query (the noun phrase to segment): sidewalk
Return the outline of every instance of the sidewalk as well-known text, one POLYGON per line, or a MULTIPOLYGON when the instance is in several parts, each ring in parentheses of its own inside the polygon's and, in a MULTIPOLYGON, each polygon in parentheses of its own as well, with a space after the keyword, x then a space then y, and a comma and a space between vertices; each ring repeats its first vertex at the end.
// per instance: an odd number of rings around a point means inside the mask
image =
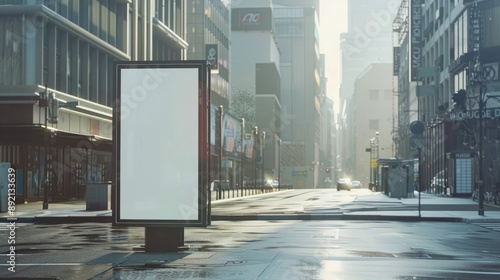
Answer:
POLYGON ((418 208, 420 203, 420 216, 426 218, 454 218, 466 222, 500 222, 500 205, 495 205, 492 203, 484 203, 484 216, 478 214, 479 207, 477 202, 468 197, 451 197, 445 195, 422 193, 419 199, 418 192, 415 192, 414 197, 410 198, 391 198, 381 192, 376 192, 371 195, 357 197, 355 202, 370 202, 375 203, 390 202, 394 203, 398 202, 405 206, 406 210, 368 212, 356 211, 356 214, 370 215, 403 216, 419 216, 418 208))
MULTIPOLYGON (((353 218, 351 219, 366 217, 386 219, 392 217, 396 219, 399 217, 403 220, 408 220, 408 218, 423 218, 427 220, 437 219, 450 220, 454 220, 465 222, 500 222, 500 206, 484 203, 484 216, 478 215, 478 203, 470 198, 460 198, 441 195, 422 193, 420 199, 416 191, 415 197, 409 198, 391 198, 384 194, 379 192, 375 192, 367 195, 357 196, 354 202, 358 204, 369 204, 371 207, 365 210, 361 209, 350 212, 345 212, 343 215, 345 219, 353 218)), ((75 222, 112 222, 112 210, 86 210, 86 202, 82 200, 78 201, 58 202, 49 203, 48 209, 43 209, 42 202, 35 202, 18 204, 12 216, 7 212, 0 214, 0 222, 4 222, 15 218, 19 222, 50 222, 54 223, 75 222)), ((218 200, 211 203, 219 203, 225 200, 218 200)))

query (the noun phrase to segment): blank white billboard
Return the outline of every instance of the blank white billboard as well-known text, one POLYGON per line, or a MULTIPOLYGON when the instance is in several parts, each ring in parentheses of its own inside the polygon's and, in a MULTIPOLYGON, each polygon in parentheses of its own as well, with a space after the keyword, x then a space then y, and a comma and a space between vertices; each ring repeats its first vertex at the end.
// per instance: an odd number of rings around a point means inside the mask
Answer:
POLYGON ((188 225, 206 225, 206 190, 208 184, 207 171, 209 162, 208 158, 209 137, 207 128, 209 124, 209 96, 205 62, 184 61, 158 64, 150 62, 138 63, 118 63, 116 68, 117 86, 117 104, 114 115, 115 167, 116 174, 114 183, 116 187, 115 196, 116 206, 113 210, 114 222, 118 224, 152 225, 156 224, 177 226, 188 225))

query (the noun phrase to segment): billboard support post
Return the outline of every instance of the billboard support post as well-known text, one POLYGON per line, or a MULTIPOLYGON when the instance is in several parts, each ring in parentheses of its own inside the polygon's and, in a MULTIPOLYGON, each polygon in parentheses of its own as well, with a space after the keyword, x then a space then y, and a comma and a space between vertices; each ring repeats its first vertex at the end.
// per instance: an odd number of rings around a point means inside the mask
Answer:
POLYGON ((145 252, 166 252, 177 251, 184 246, 184 227, 145 227, 145 252))

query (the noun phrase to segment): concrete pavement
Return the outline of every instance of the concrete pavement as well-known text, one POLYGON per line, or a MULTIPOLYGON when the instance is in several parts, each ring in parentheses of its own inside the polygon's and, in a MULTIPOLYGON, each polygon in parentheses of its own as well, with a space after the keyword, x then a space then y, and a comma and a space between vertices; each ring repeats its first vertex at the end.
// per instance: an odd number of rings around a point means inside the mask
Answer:
MULTIPOLYGON (((283 279, 335 279, 370 279, 366 277, 353 277, 353 271, 368 274, 368 270, 345 269, 345 278, 338 277, 338 272, 327 271, 322 274, 316 272, 327 269, 327 264, 332 262, 355 266, 359 261, 358 255, 353 262, 349 254, 339 258, 341 248, 352 251, 354 246, 359 246, 379 244, 380 240, 360 238, 365 243, 353 242, 353 236, 345 234, 341 243, 337 243, 340 222, 324 222, 307 221, 306 228, 300 228, 304 223, 292 221, 266 221, 265 218, 305 220, 309 219, 423 221, 445 221, 471 223, 483 222, 492 225, 500 221, 500 208, 485 203, 485 216, 478 215, 478 203, 468 198, 459 198, 428 194, 403 199, 391 198, 381 193, 366 191, 358 196, 354 190, 339 195, 356 196, 354 200, 343 204, 340 212, 329 213, 323 209, 317 212, 291 215, 247 216, 219 216, 221 222, 210 229, 211 233, 204 229, 189 229, 190 239, 183 250, 161 253, 144 251, 142 247, 131 247, 134 242, 145 242, 140 229, 131 228, 129 233, 111 233, 104 225, 84 224, 90 222, 111 223, 111 210, 88 211, 85 201, 50 203, 48 209, 42 209, 42 201, 17 205, 13 217, 6 213, 0 213, 0 222, 7 222, 16 217, 16 227, 24 227, 20 223, 52 223, 56 224, 73 223, 69 228, 56 230, 53 236, 47 234, 47 225, 39 224, 38 233, 46 239, 39 240, 35 237, 17 245, 17 268, 15 276, 19 279, 47 277, 51 279, 283 279), (235 217, 241 220, 249 217, 256 220, 240 223, 243 229, 235 234, 232 222, 224 222, 235 217), (310 264, 310 260, 316 260, 319 269, 300 270, 304 263, 310 264), (121 238, 128 241, 119 245, 121 238), (258 236, 254 229, 259 228, 258 236)), ((353 223, 353 228, 359 227, 358 233, 365 232, 364 227, 371 222, 353 223)), ((0 270, 0 278, 13 277, 4 264, 4 270, 0 270)), ((213 201, 214 205, 232 200, 245 199, 245 197, 213 201)), ((386 226, 392 223, 385 223, 383 228, 373 226, 372 230, 387 231, 386 226)), ((411 267, 417 262, 425 262, 429 260, 411 259, 411 267)), ((461 228, 460 223, 452 223, 445 227, 461 228)), ((275 193, 259 194, 271 200, 275 193)), ((399 267, 403 263, 399 260, 392 267, 399 267)), ((397 279, 382 276, 378 279, 397 279)), ((19 236, 27 235, 19 229, 19 236)), ((397 260, 384 258, 384 262, 397 260)), ((426 223, 418 224, 430 228, 426 223)), ((367 264, 375 263, 371 259, 367 264)), ((421 243, 416 239, 415 244, 421 243)))
MULTIPOLYGON (((432 194, 422 193, 419 199, 418 191, 413 198, 391 198, 381 192, 374 192, 357 196, 353 201, 356 205, 350 210, 346 210, 339 218, 339 213, 335 213, 336 218, 347 219, 411 220, 442 220, 464 222, 478 222, 485 221, 500 222, 500 207, 489 203, 484 203, 485 215, 478 215, 478 203, 470 198, 463 198, 432 194)), ((0 214, 0 222, 15 218, 19 222, 49 222, 53 223, 78 222, 111 222, 112 213, 110 209, 106 210, 86 210, 86 201, 70 201, 66 202, 49 203, 48 209, 42 209, 42 202, 36 202, 17 204, 13 216, 6 212, 0 214)), ((334 214, 323 213, 316 215, 312 214, 298 216, 297 219, 316 219, 327 219, 334 214)), ((245 199, 245 197, 211 201, 215 204, 222 203, 230 199, 245 199)), ((223 220, 225 216, 218 216, 212 213, 217 218, 214 220, 223 220)), ((245 220, 251 219, 253 216, 246 216, 245 220)), ((262 215, 257 219, 266 219, 262 215)))

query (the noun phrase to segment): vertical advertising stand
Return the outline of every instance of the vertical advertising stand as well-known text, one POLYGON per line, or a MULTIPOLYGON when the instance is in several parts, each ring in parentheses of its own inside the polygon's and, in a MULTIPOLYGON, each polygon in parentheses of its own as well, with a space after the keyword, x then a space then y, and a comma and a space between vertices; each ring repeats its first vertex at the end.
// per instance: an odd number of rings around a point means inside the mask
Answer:
POLYGON ((113 158, 114 168, 113 193, 113 225, 145 227, 145 251, 173 251, 184 245, 184 227, 203 227, 209 225, 209 213, 210 135, 210 70, 206 61, 138 61, 134 62, 116 62, 115 67, 116 97, 113 115, 113 158))

